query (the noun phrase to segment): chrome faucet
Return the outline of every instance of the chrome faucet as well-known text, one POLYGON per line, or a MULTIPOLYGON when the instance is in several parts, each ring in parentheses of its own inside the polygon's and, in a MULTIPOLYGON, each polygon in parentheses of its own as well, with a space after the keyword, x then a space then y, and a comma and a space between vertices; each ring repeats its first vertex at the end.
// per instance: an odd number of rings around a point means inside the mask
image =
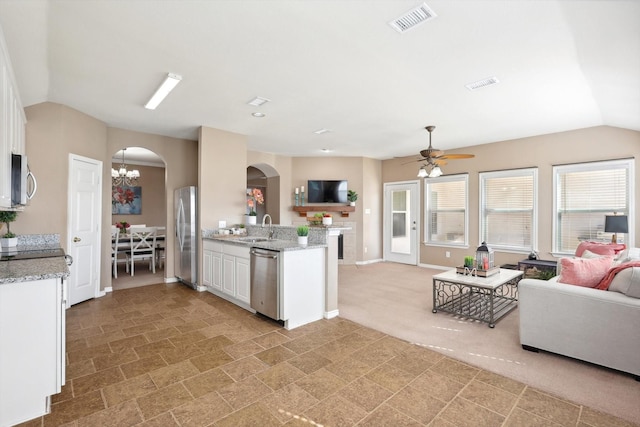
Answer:
POLYGON ((266 220, 268 217, 269 221, 269 226, 268 237, 270 241, 273 237, 274 231, 273 233, 272 226, 272 219, 270 215, 269 214, 265 214, 263 217, 262 224, 262 228, 266 227, 265 226, 266 220))

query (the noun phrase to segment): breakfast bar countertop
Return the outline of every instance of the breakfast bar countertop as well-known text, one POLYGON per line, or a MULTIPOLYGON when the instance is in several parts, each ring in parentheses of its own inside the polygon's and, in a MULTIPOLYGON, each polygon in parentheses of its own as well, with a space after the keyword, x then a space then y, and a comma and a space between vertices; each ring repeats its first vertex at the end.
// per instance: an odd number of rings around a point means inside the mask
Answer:
POLYGON ((4 261, 0 262, 0 285, 19 282, 23 282, 56 278, 65 278, 69 276, 70 272, 64 257, 52 257, 46 258, 15 260, 4 261))
MULTIPOLYGON (((253 242, 243 241, 240 236, 232 235, 211 235, 203 238, 207 240, 219 241, 223 243, 229 243, 242 246, 247 246, 276 251, 284 251, 301 250, 327 247, 327 244, 310 244, 303 246, 292 240, 275 239, 269 240, 261 240, 253 242)), ((251 236, 246 236, 245 234, 244 238, 251 238, 251 236)))

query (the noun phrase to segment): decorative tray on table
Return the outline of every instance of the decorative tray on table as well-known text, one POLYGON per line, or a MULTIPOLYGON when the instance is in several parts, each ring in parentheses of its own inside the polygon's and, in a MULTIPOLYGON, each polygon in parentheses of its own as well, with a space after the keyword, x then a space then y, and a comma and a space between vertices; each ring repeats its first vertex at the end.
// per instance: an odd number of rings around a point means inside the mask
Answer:
POLYGON ((488 277, 493 275, 499 273, 500 269, 499 267, 492 267, 487 270, 479 269, 472 269, 462 266, 458 266, 460 267, 456 267, 456 271, 458 274, 469 275, 480 277, 488 277))

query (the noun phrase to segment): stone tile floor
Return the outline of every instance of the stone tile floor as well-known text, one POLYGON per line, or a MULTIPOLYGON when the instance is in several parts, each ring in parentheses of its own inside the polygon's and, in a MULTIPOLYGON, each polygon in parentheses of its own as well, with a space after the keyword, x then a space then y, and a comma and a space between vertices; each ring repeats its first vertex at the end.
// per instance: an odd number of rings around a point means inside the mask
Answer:
POLYGON ((252 314, 207 292, 199 293, 177 284, 159 284, 112 292, 104 297, 76 305, 67 311, 67 381, 61 393, 54 396, 51 414, 22 424, 26 426, 162 426, 430 426, 434 427, 471 426, 630 426, 627 422, 546 394, 520 383, 474 367, 340 318, 320 321, 289 331, 272 321, 252 314))

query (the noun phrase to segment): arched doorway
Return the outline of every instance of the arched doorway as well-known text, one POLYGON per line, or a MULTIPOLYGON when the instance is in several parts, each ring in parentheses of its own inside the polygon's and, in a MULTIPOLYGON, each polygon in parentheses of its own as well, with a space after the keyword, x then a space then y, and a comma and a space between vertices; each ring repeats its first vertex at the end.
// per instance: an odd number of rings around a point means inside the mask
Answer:
POLYGON ((263 205, 258 205, 256 209, 259 221, 263 218, 264 214, 270 214, 273 224, 280 224, 280 177, 277 171, 271 166, 267 164, 255 164, 247 167, 247 190, 258 188, 262 190, 265 201, 263 205))
MULTIPOLYGON (((124 147, 112 156, 112 168, 116 173, 112 171, 111 224, 115 224, 123 221, 131 225, 158 227, 158 235, 164 237, 167 224, 166 177, 166 163, 162 158, 152 151, 141 147, 124 147), (130 172, 137 169, 139 176, 134 180, 120 179, 117 172, 123 168, 130 172)), ((113 276, 112 267, 112 286, 113 290, 123 289, 164 282, 165 273, 164 268, 156 268, 155 274, 148 270, 148 262, 140 262, 140 266, 136 265, 134 277, 125 271, 125 259, 126 241, 120 244, 117 260, 117 278, 113 276)), ((164 267, 164 260, 159 264, 164 267)))

